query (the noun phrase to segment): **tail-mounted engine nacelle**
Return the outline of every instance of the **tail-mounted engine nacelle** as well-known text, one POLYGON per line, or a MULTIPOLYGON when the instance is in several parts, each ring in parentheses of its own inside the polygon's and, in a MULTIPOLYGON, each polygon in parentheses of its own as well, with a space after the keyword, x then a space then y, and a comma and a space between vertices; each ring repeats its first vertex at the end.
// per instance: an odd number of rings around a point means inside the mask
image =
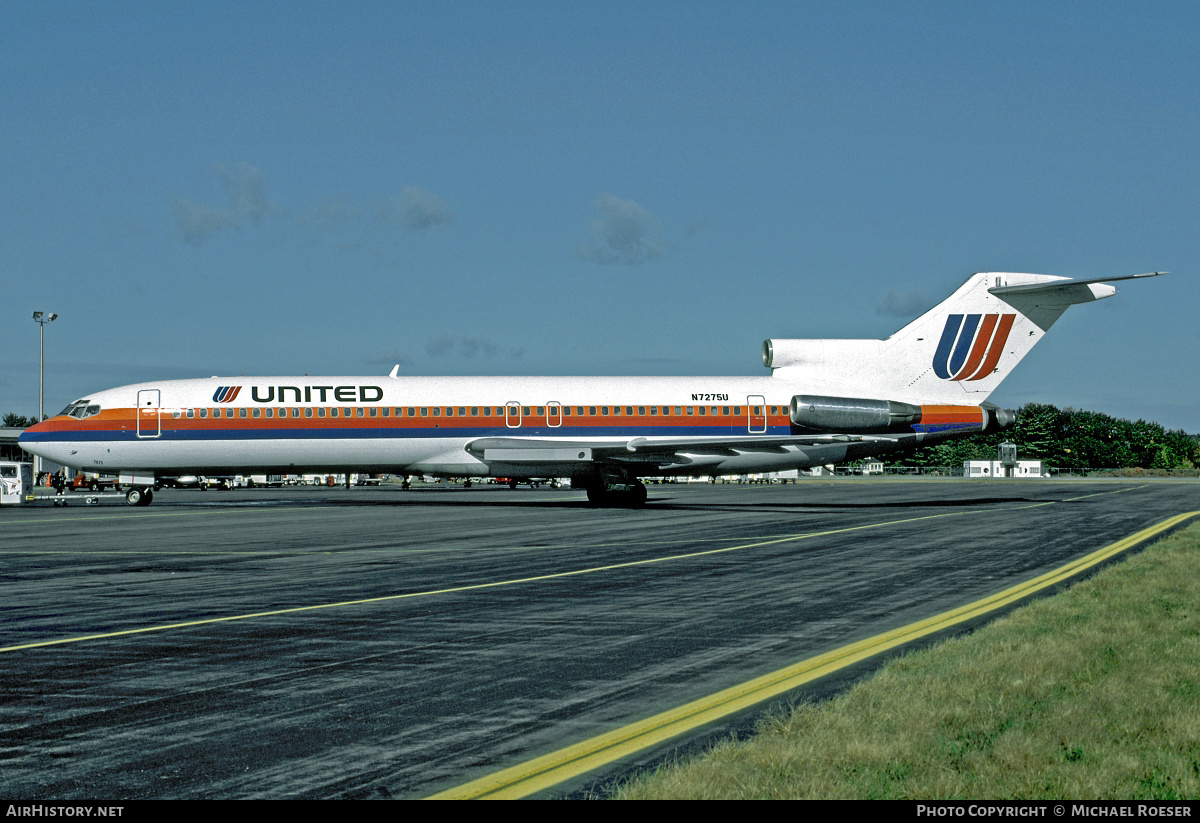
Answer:
POLYGON ((1016 412, 999 408, 989 403, 981 406, 931 405, 914 405, 897 401, 806 395, 798 395, 791 398, 790 418, 793 425, 806 431, 854 434, 889 433, 918 433, 928 435, 944 435, 963 434, 1010 426, 1016 421, 1016 412))
POLYGON ((797 395, 792 398, 790 406, 790 418, 792 423, 805 429, 829 432, 854 433, 877 433, 906 430, 922 421, 922 407, 894 401, 809 395, 797 395))
POLYGON ((987 415, 987 423, 985 427, 989 429, 994 428, 1007 428, 1015 423, 1018 417, 1018 413, 1014 410, 1000 408, 990 403, 983 403, 982 407, 985 411, 987 415))

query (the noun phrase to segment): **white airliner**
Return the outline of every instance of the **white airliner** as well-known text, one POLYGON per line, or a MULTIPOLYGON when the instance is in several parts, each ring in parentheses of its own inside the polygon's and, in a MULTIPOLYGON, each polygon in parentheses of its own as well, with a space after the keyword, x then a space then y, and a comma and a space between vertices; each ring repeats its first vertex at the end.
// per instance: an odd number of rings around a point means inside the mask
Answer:
POLYGON ((72 403, 58 415, 27 429, 18 440, 23 449, 66 466, 119 474, 131 505, 148 505, 157 476, 185 474, 380 472, 458 477, 532 478, 570 476, 594 503, 616 500, 639 506, 647 497, 639 477, 764 472, 803 468, 894 452, 1011 424, 1016 414, 984 402, 992 391, 1070 305, 1105 298, 1117 292, 1105 282, 1153 276, 1161 272, 1079 281, 1039 273, 975 273, 949 298, 885 340, 771 339, 762 344, 767 377, 399 377, 395 368, 387 377, 235 377, 151 382, 104 390, 72 403))

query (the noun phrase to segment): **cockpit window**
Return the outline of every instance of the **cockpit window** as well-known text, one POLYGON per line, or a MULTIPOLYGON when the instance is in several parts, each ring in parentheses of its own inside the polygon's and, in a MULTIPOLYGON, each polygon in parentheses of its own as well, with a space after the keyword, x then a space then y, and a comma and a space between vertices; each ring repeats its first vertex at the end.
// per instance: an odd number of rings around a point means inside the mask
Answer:
POLYGON ((83 400, 78 400, 69 405, 58 414, 62 415, 71 416, 77 418, 81 418, 85 416, 89 401, 85 399, 83 400))
POLYGON ((99 413, 101 409, 100 405, 90 404, 88 399, 74 401, 58 414, 81 419, 95 415, 99 413))

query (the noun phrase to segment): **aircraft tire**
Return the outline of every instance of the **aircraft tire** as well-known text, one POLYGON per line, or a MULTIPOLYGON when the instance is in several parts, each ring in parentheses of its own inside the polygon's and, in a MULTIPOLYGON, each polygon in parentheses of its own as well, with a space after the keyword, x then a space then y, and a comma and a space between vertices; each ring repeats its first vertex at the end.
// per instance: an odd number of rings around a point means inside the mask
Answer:
POLYGON ((149 505, 154 494, 150 488, 144 487, 133 486, 126 492, 126 499, 128 504, 132 506, 144 506, 149 505))
POLYGON ((637 482, 630 492, 632 505, 639 508, 645 505, 648 495, 647 488, 643 482, 637 482))

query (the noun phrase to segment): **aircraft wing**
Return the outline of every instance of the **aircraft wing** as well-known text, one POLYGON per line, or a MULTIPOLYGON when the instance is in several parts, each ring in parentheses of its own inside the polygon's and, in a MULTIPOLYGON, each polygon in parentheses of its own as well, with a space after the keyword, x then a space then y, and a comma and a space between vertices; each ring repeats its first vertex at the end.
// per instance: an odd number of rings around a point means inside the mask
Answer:
POLYGON ((781 436, 753 435, 726 437, 625 438, 606 440, 570 440, 505 437, 478 438, 466 444, 466 451, 486 462, 517 463, 573 463, 599 461, 654 464, 676 462, 677 455, 717 455, 732 456, 745 452, 784 453, 787 447, 823 445, 851 442, 894 441, 896 437, 864 435, 818 434, 781 436))

